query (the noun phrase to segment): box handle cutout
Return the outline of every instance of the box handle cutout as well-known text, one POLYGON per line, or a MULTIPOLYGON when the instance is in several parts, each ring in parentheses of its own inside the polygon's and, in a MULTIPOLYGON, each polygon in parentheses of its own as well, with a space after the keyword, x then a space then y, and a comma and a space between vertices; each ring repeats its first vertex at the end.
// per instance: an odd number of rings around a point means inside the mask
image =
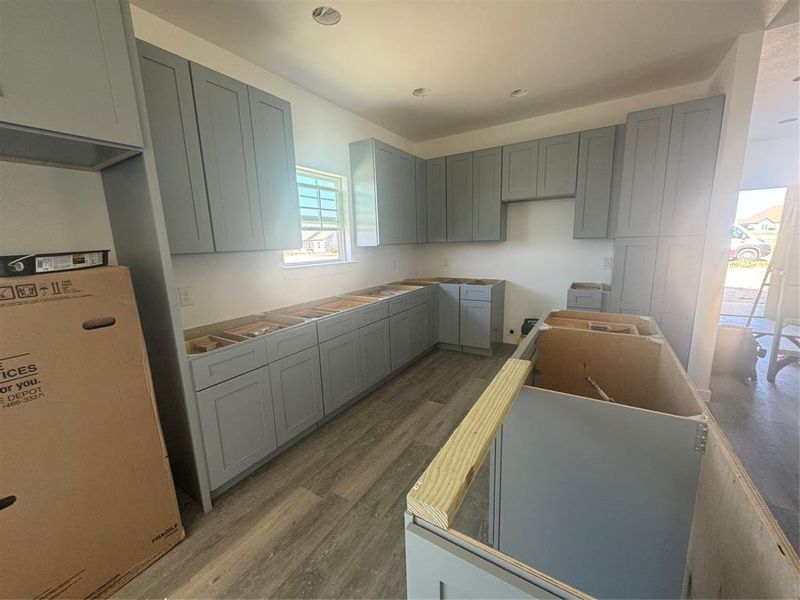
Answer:
POLYGON ((18 497, 12 495, 1 498, 0 499, 0 510, 2 510, 9 507, 15 503, 18 497))
POLYGON ((82 326, 86 330, 90 330, 108 327, 112 326, 116 323, 116 319, 112 317, 103 317, 101 318, 93 319, 85 321, 82 326))

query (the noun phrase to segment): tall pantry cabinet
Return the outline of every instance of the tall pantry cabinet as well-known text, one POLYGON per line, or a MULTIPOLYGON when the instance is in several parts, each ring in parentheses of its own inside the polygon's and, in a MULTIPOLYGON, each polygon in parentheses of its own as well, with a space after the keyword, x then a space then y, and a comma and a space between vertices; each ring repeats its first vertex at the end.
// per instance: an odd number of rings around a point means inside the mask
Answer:
POLYGON ((652 315, 684 365, 688 362, 700 273, 725 97, 719 96, 630 114, 626 126, 623 172, 617 218, 611 305, 612 311, 652 315))

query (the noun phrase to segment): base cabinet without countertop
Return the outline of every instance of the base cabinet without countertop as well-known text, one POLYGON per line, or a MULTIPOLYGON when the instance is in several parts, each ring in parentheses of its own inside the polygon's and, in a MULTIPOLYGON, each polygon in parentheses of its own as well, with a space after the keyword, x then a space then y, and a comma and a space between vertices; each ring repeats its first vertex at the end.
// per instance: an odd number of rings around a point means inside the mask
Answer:
POLYGON ((438 339, 439 343, 458 346, 460 337, 460 310, 459 306, 460 298, 460 285, 443 283, 438 285, 438 321, 439 327, 438 339))
POLYGON ((390 350, 390 326, 389 319, 382 320, 360 328, 358 332, 361 356, 362 381, 364 389, 368 389, 390 375, 392 370, 390 350))
POLYGON ((313 347, 275 362, 269 365, 270 376, 275 414, 276 433, 279 445, 284 444, 318 422, 324 415, 319 353, 317 347, 313 347))
POLYGON ((363 390, 362 379, 362 355, 360 349, 360 337, 358 331, 352 331, 338 337, 320 343, 319 347, 325 416, 331 413, 357 396, 363 390))

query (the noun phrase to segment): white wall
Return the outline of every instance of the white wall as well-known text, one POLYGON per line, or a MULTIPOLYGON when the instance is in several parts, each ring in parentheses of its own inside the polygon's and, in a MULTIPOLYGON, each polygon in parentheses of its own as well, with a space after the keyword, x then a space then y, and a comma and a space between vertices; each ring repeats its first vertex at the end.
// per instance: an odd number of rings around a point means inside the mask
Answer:
POLYGON ((709 215, 689 362, 687 370, 695 385, 706 398, 710 397, 709 385, 727 264, 727 254, 730 242, 730 227, 734 222, 741 181, 761 49, 764 32, 754 32, 740 36, 709 81, 707 95, 725 94, 726 101, 709 215))
MULTIPOLYGON (((568 286, 574 281, 589 281, 610 283, 611 270, 601 270, 601 257, 613 257, 613 240, 572 240, 574 208, 574 198, 509 204, 507 242, 500 243, 431 244, 425 246, 420 256, 420 272, 424 275, 445 275, 474 277, 495 277, 507 279, 505 315, 505 340, 514 341, 524 318, 539 316, 548 309, 565 307, 568 286)), ((428 158, 620 123, 624 123, 629 112, 704 97, 707 92, 707 82, 702 82, 619 99, 416 144, 418 155, 428 158)))
POLYGON ((746 190, 798 186, 798 166, 800 162, 800 157, 798 145, 798 135, 788 137, 759 140, 748 140, 746 148, 741 184, 741 189, 746 190))

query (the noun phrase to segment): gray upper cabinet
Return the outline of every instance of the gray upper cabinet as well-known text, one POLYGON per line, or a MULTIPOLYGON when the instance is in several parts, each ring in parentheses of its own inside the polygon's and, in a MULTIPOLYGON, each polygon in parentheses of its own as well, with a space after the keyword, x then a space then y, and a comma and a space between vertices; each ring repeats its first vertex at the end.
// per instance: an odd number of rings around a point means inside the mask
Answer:
POLYGON ((356 231, 356 242, 358 246, 372 246, 390 244, 416 243, 418 239, 417 204, 417 159, 409 154, 372 138, 350 143, 350 157, 356 231))
POLYGON ((473 237, 473 152, 448 156, 446 160, 447 242, 462 241, 471 241, 473 237))
POLYGON ((258 250, 264 248, 264 231, 259 200, 253 134, 247 85, 197 64, 191 63, 191 71, 213 231, 216 251, 258 250))
POLYGON ((383 319, 377 322, 358 329, 360 351, 361 353, 362 385, 363 389, 368 389, 390 375, 391 371, 390 340, 390 325, 388 319, 383 319))
POLYGON ((277 448, 277 442, 268 368, 263 367, 197 393, 198 408, 206 453, 211 488, 216 489, 267 456, 277 448))
POLYGON ((474 152, 472 158, 473 180, 473 225, 472 240, 477 241, 498 241, 506 238, 506 207, 501 200, 501 167, 502 151, 499 147, 474 152))
POLYGON ((614 264, 612 276, 611 307, 612 312, 646 315, 650 315, 653 283, 658 242, 658 237, 643 237, 639 238, 616 238, 614 252, 614 264))
POLYGON ((582 132, 580 136, 573 235, 574 238, 605 238, 608 233, 608 224, 614 162, 616 127, 613 126, 582 132))
POLYGON ((426 160, 426 177, 427 191, 426 195, 427 205, 427 226, 428 230, 427 237, 427 242, 447 242, 447 216, 446 193, 446 161, 444 157, 426 160))
POLYGON ((625 124, 620 124, 615 127, 615 142, 612 177, 611 194, 608 219, 608 230, 607 237, 612 239, 616 237, 616 231, 618 219, 619 205, 622 183, 622 178, 625 144, 625 138, 626 128, 625 124))
POLYGON ((424 243, 428 241, 428 220, 427 197, 427 174, 426 161, 417 157, 415 160, 415 189, 416 207, 417 229, 417 243, 424 243))
POLYGON ((0 36, 4 56, 0 63, 0 122, 121 144, 141 148, 142 136, 120 3, 116 1, 93 0, 73 0, 69 2, 59 0, 11 1, 0 2, 0 36))
POLYGON ((290 103, 260 90, 248 86, 248 93, 255 151, 255 158, 259 203, 263 229, 264 249, 295 249, 301 246, 301 230, 296 173, 291 107, 290 103))
POLYGON ((579 139, 579 133, 572 133, 539 140, 538 151, 537 198, 571 196, 575 195, 579 139))
POLYGON ((629 114, 626 125, 624 161, 616 233, 617 237, 630 237, 658 235, 664 191, 672 114, 673 106, 668 106, 629 114))
POLYGON ((461 286, 457 284, 440 284, 438 288, 438 321, 439 329, 438 342, 453 345, 459 345, 460 341, 460 310, 459 306, 460 298, 460 290, 461 286))
POLYGON ((171 254, 214 252, 214 248, 193 95, 188 61, 144 42, 138 41, 141 70, 160 189, 171 254))
POLYGON ((269 365, 276 429, 278 444, 282 445, 318 422, 324 416, 319 352, 316 346, 277 361, 269 365))
POLYGON ((491 302, 475 300, 462 300, 460 302, 460 345, 474 348, 487 349, 491 349, 491 339, 492 335, 491 326, 491 310, 492 306, 491 302))
POLYGON ((534 140, 502 147, 502 154, 503 171, 502 176, 502 191, 501 195, 502 201, 530 200, 536 198, 537 192, 537 181, 539 141, 534 140))
POLYGON ((666 236, 658 238, 658 245, 650 315, 656 320, 669 344, 683 364, 687 365, 691 340, 703 252, 704 235, 694 236, 666 236))
POLYGON ((704 235, 708 216, 723 112, 724 96, 718 96, 672 106, 672 119, 663 199, 659 231, 661 235, 704 235))
POLYGON ((321 343, 319 347, 324 405, 324 413, 328 415, 358 395, 362 390, 362 373, 361 356, 358 331, 354 331, 321 343))

